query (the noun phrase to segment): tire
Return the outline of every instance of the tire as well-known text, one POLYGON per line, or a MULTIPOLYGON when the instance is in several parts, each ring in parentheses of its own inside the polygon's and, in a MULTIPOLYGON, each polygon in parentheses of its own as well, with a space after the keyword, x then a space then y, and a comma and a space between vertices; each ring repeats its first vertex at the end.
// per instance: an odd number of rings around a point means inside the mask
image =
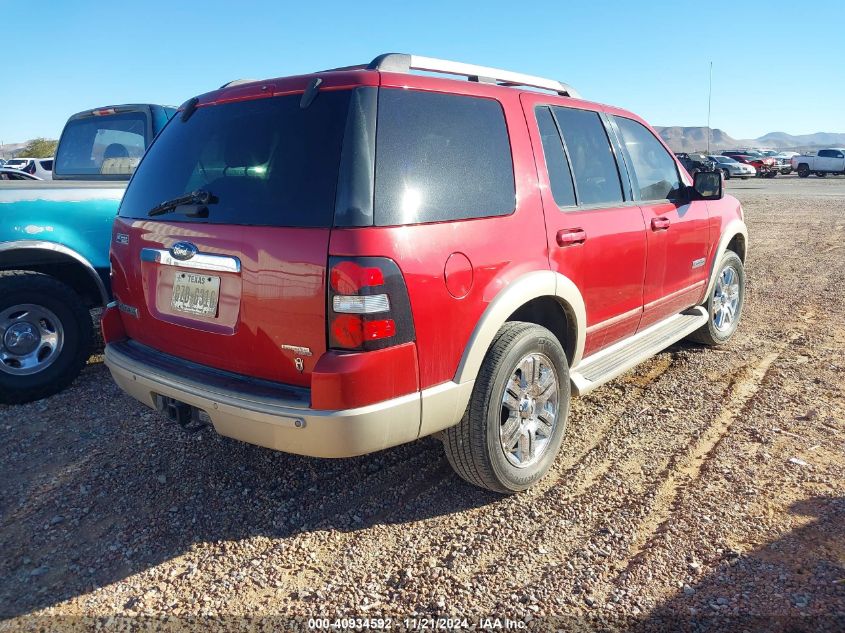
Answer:
POLYGON ((808 164, 799 164, 797 169, 797 173, 800 178, 807 178, 811 173, 808 164))
POLYGON ((0 404, 17 404, 37 400, 59 392, 70 384, 79 374, 91 352, 93 327, 91 315, 79 296, 69 286, 47 275, 29 271, 0 271, 0 404))
POLYGON ((745 296, 745 276, 743 262, 734 251, 727 250, 718 264, 718 271, 714 288, 703 305, 709 316, 707 323, 690 335, 689 339, 708 346, 717 346, 728 342, 734 334, 741 319, 745 296), (724 289, 723 276, 729 268, 733 270, 735 277, 731 282, 730 287, 735 280, 735 288, 731 288, 729 296, 735 298, 735 306, 729 323, 725 323, 726 313, 716 313, 715 309, 719 307, 717 303, 717 296, 724 296, 724 289))
POLYGON ((721 171, 723 171, 725 181, 726 180, 730 180, 731 178, 730 171, 727 169, 725 169, 721 171))
POLYGON ((816 172, 815 175, 820 178, 824 178, 826 175, 826 173, 824 172, 816 172))
POLYGON ((471 484, 499 493, 510 494, 528 489, 542 478, 552 465, 562 442, 569 410, 570 384, 567 359, 559 342, 549 330, 534 324, 522 322, 508 322, 500 329, 485 357, 475 384, 468 408, 459 424, 443 431, 442 438, 447 459, 457 474, 471 484), (535 395, 542 392, 544 383, 549 390, 554 382, 557 397, 547 392, 545 403, 535 395), (512 424, 509 441, 501 437, 512 424), (551 427, 550 431, 541 433, 537 425, 551 427), (556 408, 556 415, 552 420, 548 412, 556 408))

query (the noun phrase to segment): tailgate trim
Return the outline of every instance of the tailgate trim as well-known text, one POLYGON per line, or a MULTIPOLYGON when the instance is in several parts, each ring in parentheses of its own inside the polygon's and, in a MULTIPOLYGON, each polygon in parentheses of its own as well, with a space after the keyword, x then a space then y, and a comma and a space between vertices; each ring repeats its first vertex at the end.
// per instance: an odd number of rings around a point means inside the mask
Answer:
POLYGON ((241 262, 237 257, 198 252, 188 259, 182 260, 176 258, 167 250, 163 249, 143 248, 140 252, 140 258, 142 262, 150 262, 169 266, 221 272, 241 273, 241 262))

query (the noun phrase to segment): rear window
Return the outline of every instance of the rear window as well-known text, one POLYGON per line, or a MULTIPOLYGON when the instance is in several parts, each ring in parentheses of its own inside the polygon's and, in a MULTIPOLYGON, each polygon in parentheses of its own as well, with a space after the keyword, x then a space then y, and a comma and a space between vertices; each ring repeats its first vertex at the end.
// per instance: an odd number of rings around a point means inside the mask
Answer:
POLYGON ((120 210, 122 217, 146 218, 150 209, 162 202, 199 190, 208 191, 213 197, 206 217, 192 217, 185 213, 197 211, 195 206, 178 207, 176 212, 158 217, 169 220, 232 224, 304 227, 329 227, 332 223, 342 142, 351 90, 321 91, 307 108, 300 108, 301 95, 290 95, 199 107, 184 123, 179 115, 166 127, 153 144, 126 191, 120 210))
POLYGON ((146 113, 140 111, 119 113, 103 116, 87 116, 70 120, 65 127, 56 156, 56 175, 63 176, 128 176, 133 173, 145 151, 148 139, 148 122, 146 113))
POLYGON ((515 210, 515 189, 511 151, 503 110, 497 101, 484 98, 399 89, 383 89, 379 91, 376 151, 374 216, 376 225, 398 225, 506 215, 515 210))

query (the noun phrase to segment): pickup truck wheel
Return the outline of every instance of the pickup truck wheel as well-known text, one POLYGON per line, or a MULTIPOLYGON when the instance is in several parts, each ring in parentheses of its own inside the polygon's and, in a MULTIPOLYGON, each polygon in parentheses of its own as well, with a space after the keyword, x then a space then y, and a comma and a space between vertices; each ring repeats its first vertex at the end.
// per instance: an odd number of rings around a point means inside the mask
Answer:
POLYGON ((705 345, 714 346, 724 344, 733 336, 739 323, 744 305, 745 287, 744 267, 742 261, 737 254, 732 251, 727 251, 721 259, 714 288, 704 306, 710 317, 706 324, 689 336, 691 340, 705 345))
POLYGON ((824 178, 826 175, 826 173, 824 172, 816 172, 816 176, 820 178, 824 178))
POLYGON ((797 173, 800 178, 807 178, 811 173, 808 164, 800 164, 797 169, 797 173))
POLYGON ((442 438, 448 461, 461 477, 472 484, 500 493, 510 494, 529 488, 545 475, 554 461, 562 441, 569 409, 570 384, 567 360, 563 349, 553 334, 545 328, 526 322, 509 322, 500 329, 482 364, 467 411, 459 424, 446 430, 442 438))
POLYGON ((15 404, 37 400, 61 391, 77 377, 90 354, 93 326, 90 314, 78 295, 68 286, 47 275, 29 271, 9 271, 0 273, 0 403, 15 404))

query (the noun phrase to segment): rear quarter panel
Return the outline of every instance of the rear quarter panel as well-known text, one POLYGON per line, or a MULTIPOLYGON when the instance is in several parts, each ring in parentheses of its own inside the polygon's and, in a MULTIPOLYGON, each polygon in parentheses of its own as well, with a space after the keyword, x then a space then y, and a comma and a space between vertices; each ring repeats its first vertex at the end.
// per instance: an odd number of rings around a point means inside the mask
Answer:
MULTIPOLYGON (((485 309, 512 280, 528 272, 549 269, 545 227, 533 155, 518 92, 466 82, 444 81, 429 77, 413 76, 413 89, 460 93, 497 99, 503 108, 513 156, 516 195, 515 210, 511 215, 446 222, 390 227, 368 227, 364 229, 334 229, 331 234, 330 254, 337 255, 390 257, 399 265, 407 284, 414 320, 418 350, 420 385, 423 389, 453 379, 472 332, 485 309), (446 263, 453 254, 463 267, 468 259, 472 270, 464 274, 457 285, 468 289, 464 296, 453 296, 446 284, 446 263)), ((403 87, 409 84, 409 75, 382 73, 382 86, 403 87)))

